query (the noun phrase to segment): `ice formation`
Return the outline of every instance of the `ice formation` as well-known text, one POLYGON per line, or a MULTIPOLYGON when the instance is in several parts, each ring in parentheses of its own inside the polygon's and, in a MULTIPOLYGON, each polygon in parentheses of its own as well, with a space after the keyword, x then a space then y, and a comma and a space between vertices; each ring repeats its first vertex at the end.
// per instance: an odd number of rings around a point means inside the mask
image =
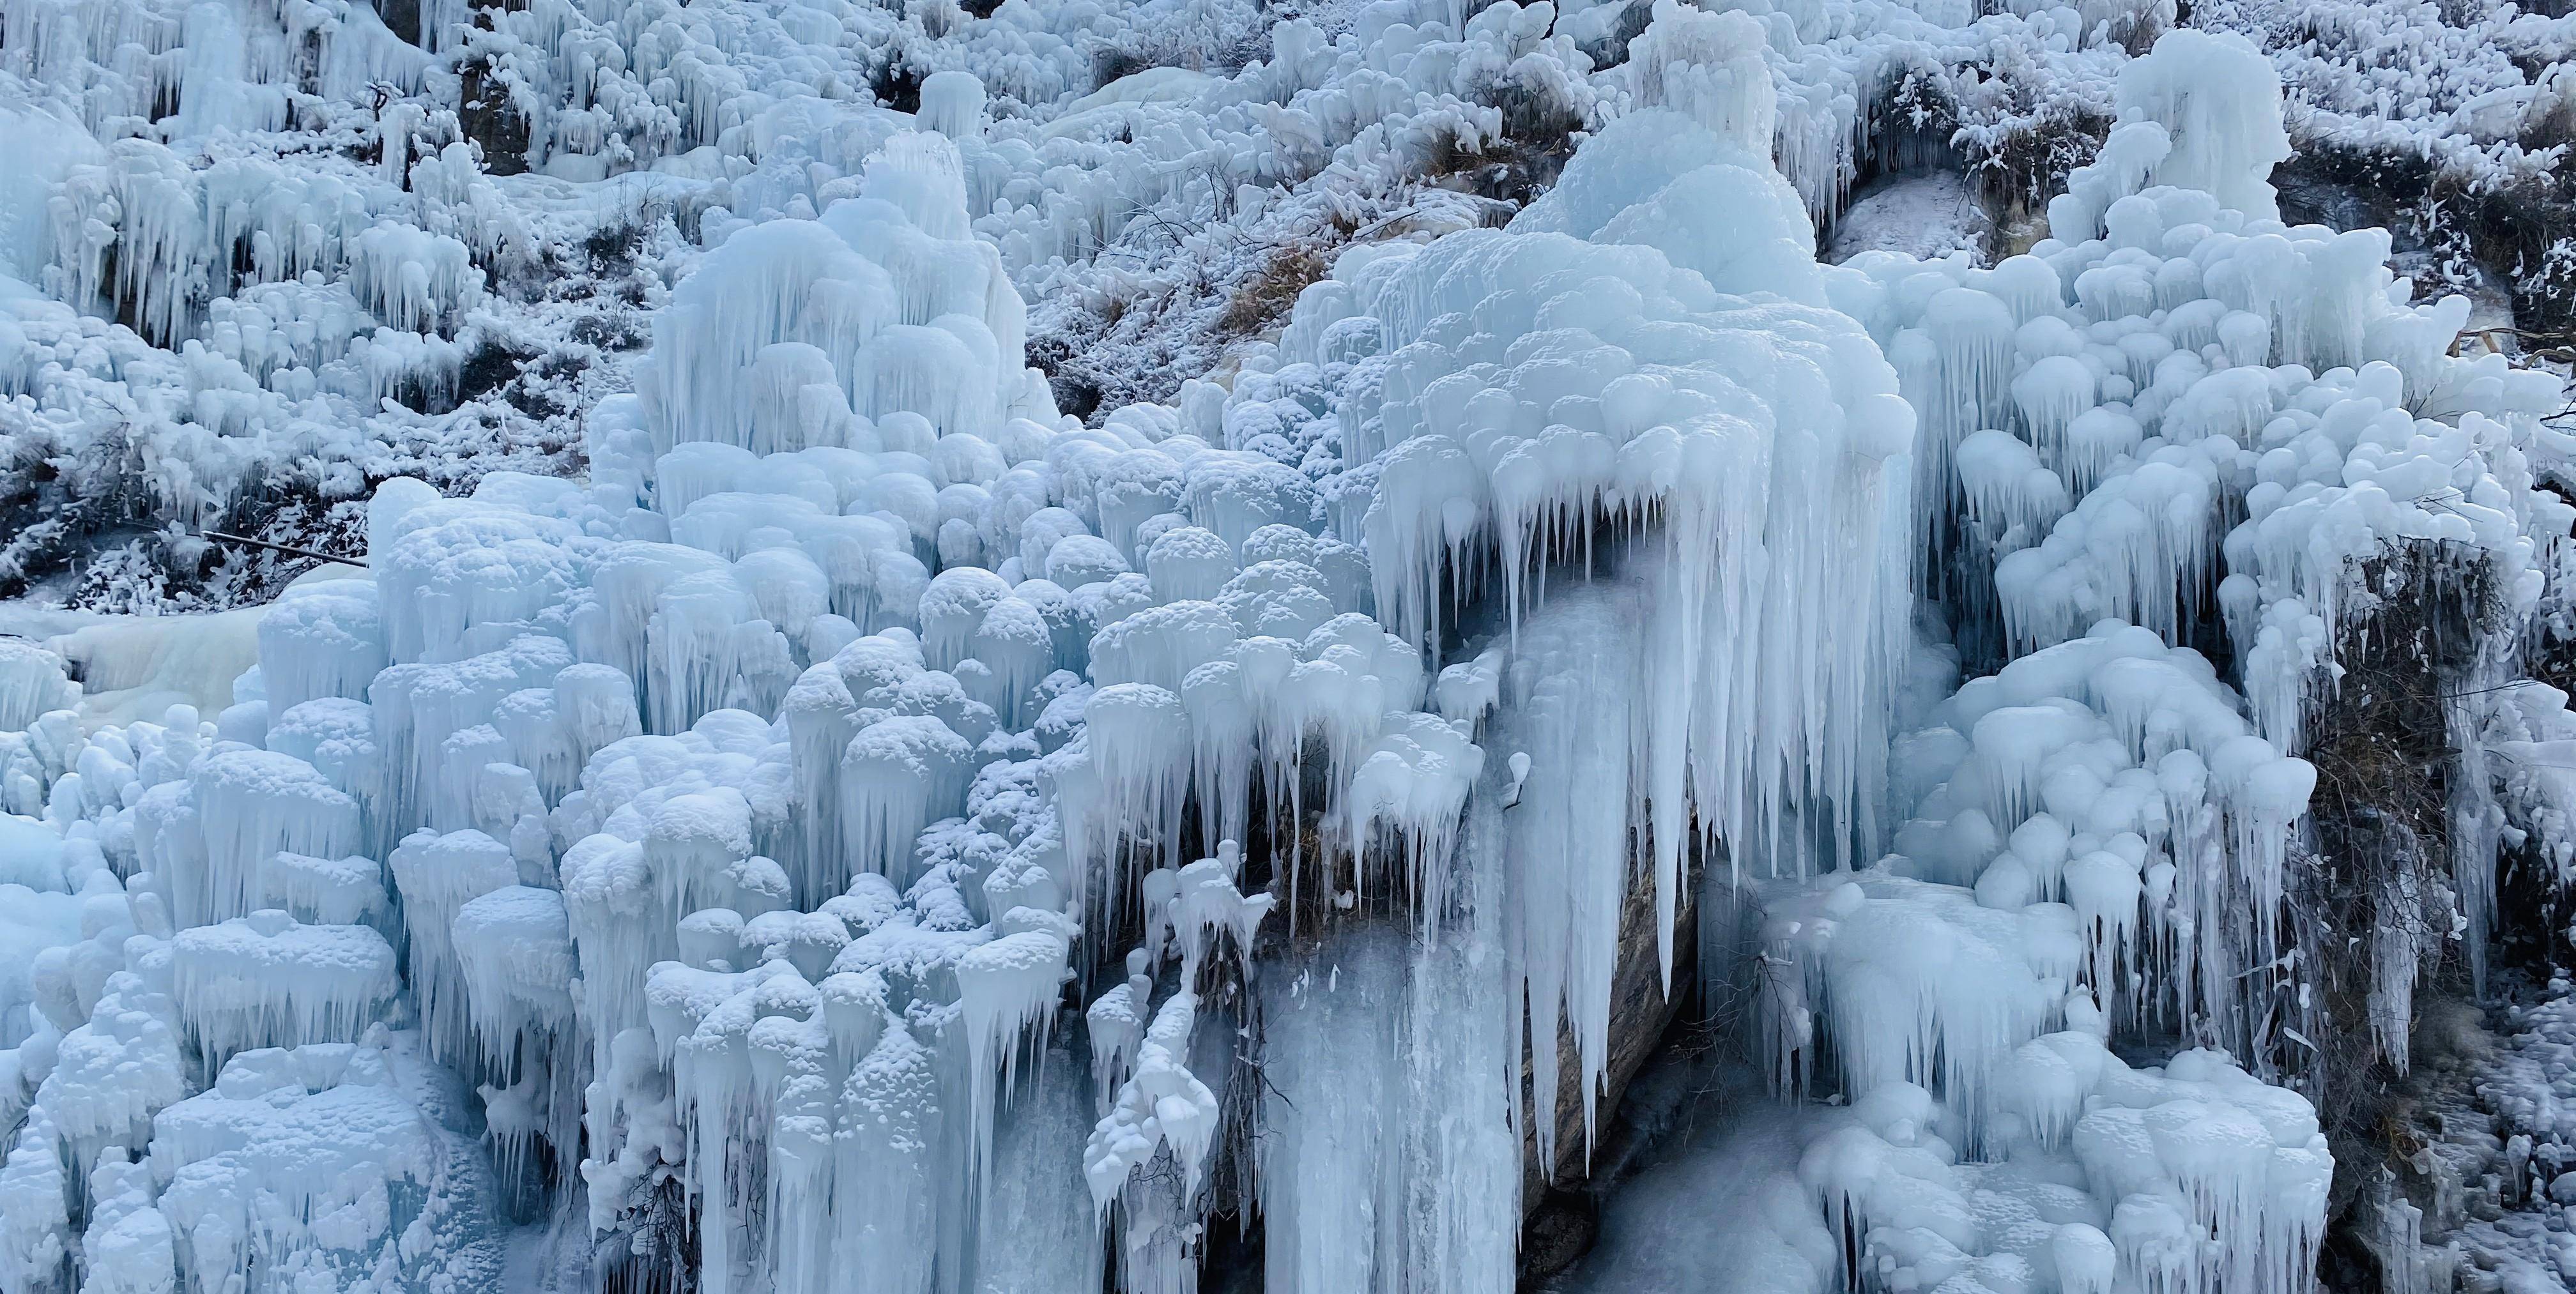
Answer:
MULTIPOLYGON (((1938 1090, 1974 1146, 1997 1134, 1986 1107, 2025 1099, 2028 1047, 2074 1008, 2116 1030, 2137 1019, 2171 1019, 2264 1079, 2314 1084, 2331 1021, 2292 893, 2313 869, 2299 825, 2317 774, 2302 761, 2317 714, 2340 695, 2338 650, 2401 591, 2382 563, 2421 559, 2416 596, 2438 600, 2449 570, 2482 583, 2490 623, 2519 624, 2536 610, 2570 524, 2567 505, 2537 481, 2557 442, 2536 418, 2557 406, 2549 376, 2447 353, 2469 307, 2458 297, 2423 306, 2388 272, 2385 233, 2281 226, 2265 178, 2286 147, 2270 125, 2268 69, 2241 41, 2177 32, 2122 72, 2111 140, 2049 210, 2053 237, 1989 270, 1866 255, 1852 263, 1872 284, 1841 298, 1889 349, 1930 440, 1918 463, 1951 462, 1917 492, 1966 522, 1958 543, 1925 526, 1926 562, 1948 561, 1962 652, 2003 665, 1931 711, 1927 730, 1905 741, 1914 819, 1895 833, 1895 854, 1842 890, 1804 892, 1769 936, 1805 969, 1778 1010, 1781 1064, 1793 1074, 1836 1014, 1893 1011, 1879 1045, 1835 1047, 1846 1085, 1908 1080, 1938 1090), (1889 993, 1925 974, 1873 933, 1892 921, 1956 926, 1939 992, 1889 993), (2244 698, 2182 642, 2214 620, 2244 698), (2024 957, 1993 910, 2018 908, 2038 945, 2024 957), (1918 888, 1923 880, 1971 887, 1967 895, 1918 888)), ((2512 632, 2468 629, 2457 683, 2461 749, 2464 838, 2440 877, 2475 964, 2496 899, 2498 792, 2545 834, 2549 809, 2484 771, 2497 735, 2528 764, 2530 735, 2559 723, 2549 690, 2515 685, 2512 632)), ((2403 887, 2383 902, 2369 952, 2370 1050, 2402 1073, 2423 933, 2403 887)), ((2226 1270, 2181 1278, 2231 1288, 2298 1270, 2316 1235, 2266 1225, 2226 1270)), ((2084 1088, 2053 1077, 2049 1141, 2063 1140, 2084 1088)), ((2294 1190, 2276 1173, 2280 1201, 2321 1199, 2322 1176, 2294 1190)), ((2123 1274, 2142 1263, 2113 1221, 2123 1274)))
MULTIPOLYGON (((2412 304, 2383 232, 2283 226, 2267 177, 2287 148, 2275 79, 2250 46, 2187 30, 2127 59, 2147 8, 1936 5, 1368 4, 1336 30, 1293 18, 1234 71, 1095 72, 1138 31, 1231 42, 1251 23, 1232 5, 522 8, 314 8, 291 51, 222 0, 175 9, 20 6, 1 16, 0 84, 54 83, 44 148, 0 121, 0 298, 0 391, 50 445, 113 413, 136 424, 156 506, 211 522, 289 448, 319 498, 365 502, 366 570, 296 586, 255 618, 255 664, 197 703, 106 713, 59 652, 0 638, 0 1292, 467 1282, 469 1244, 519 1224, 577 1236, 584 1279, 686 1269, 705 1291, 1194 1290, 1222 1226, 1259 1227, 1276 1289, 1497 1291, 1513 1280, 1525 1186, 1585 1172, 1620 1082, 1611 1034, 1628 974, 1660 1003, 1714 989, 1747 943, 1767 968, 1757 1036, 1782 1097, 1815 1098, 1753 1237, 1775 1288, 2294 1292, 2312 1280, 2333 1169, 2297 1050, 2322 1025, 2284 929, 2317 770, 2301 757, 2345 631, 2387 594, 2364 571, 2395 544, 2484 564, 2514 619, 2536 612, 2572 514, 2534 479, 2555 386, 2502 360, 2451 357, 2464 303, 2412 304), (1502 223, 1455 192, 1337 247, 1272 336, 1173 400, 1068 417, 1032 357, 1030 304, 1074 296, 1156 204, 1187 195, 1255 214, 1292 175, 1363 187, 1505 139, 1507 113, 1581 128, 1561 177, 1502 223), (2113 85, 2111 138, 2048 210, 2053 237, 1991 268, 1876 253, 1827 268, 1815 245, 1871 149, 1905 49, 2022 48, 2113 85), (493 274, 545 264, 537 210, 567 191, 670 216, 691 268, 651 303, 651 345, 582 416, 583 477, 490 470, 461 497, 377 468, 504 323, 493 274), (345 174, 288 168, 237 141, 380 84, 345 174), (467 71, 516 121, 519 176, 403 96, 467 71), (917 112, 865 102, 908 76, 917 112)), ((2515 822, 2576 822, 2563 695, 2521 687, 2463 712, 2515 822)), ((2414 945, 2392 932, 2374 1042, 2401 1068, 2414 945)), ((2491 910, 2499 827, 2453 873, 2472 922, 2491 910)), ((2479 684, 2511 682, 2510 645, 2486 643, 2479 684)))

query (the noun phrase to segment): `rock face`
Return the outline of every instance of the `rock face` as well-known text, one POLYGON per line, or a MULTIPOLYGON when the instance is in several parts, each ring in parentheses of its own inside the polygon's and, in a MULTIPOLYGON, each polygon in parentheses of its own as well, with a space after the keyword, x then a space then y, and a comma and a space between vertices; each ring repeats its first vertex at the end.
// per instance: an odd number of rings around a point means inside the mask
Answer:
POLYGON ((1668 989, 1660 971, 1654 889, 1643 872, 1631 882, 1622 910, 1619 959, 1613 987, 1609 1058, 1591 1129, 1586 1128, 1580 1070, 1570 1029, 1559 1029, 1559 1085, 1553 1105, 1555 1164, 1541 1164, 1534 1128, 1525 1129, 1521 1269, 1523 1285, 1561 1273, 1591 1247, 1599 1214, 1593 1188, 1598 1169, 1593 1151, 1606 1139, 1630 1082, 1663 1045, 1683 1009, 1687 986, 1695 980, 1698 878, 1695 868, 1684 876, 1678 903, 1672 985, 1668 989))

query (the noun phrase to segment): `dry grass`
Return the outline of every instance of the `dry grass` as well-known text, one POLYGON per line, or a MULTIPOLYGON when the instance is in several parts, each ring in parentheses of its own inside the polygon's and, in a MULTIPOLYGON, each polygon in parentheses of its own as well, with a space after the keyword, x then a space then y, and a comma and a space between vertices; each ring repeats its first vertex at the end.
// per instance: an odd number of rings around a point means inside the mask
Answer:
POLYGON ((2413 1176, 2425 1140, 2423 1088, 2438 1067, 2439 1039, 2420 1039, 2410 1077, 2379 1054, 2369 1022, 2379 927, 2415 928, 2418 937, 2417 1011, 2470 992, 2456 942, 2438 937, 2452 906, 2450 807, 2456 766, 2447 719, 2448 705, 2474 662, 2480 635, 2493 625, 2492 578, 2486 563, 2421 544, 2372 560, 2361 572, 2378 605, 2345 631, 2336 654, 2346 673, 2309 719, 2306 756, 2318 772, 2309 817, 2312 849, 2294 852, 2289 879, 2288 937, 2300 961, 2280 987, 2304 995, 2308 1007, 2293 1013, 2307 1045, 2281 1058, 2294 1084, 2315 1103, 2335 1157, 2329 1266, 2352 1277, 2378 1261, 2363 1238, 2371 1225, 2368 1187, 2392 1170, 2409 1190, 2430 1190, 2413 1176))
POLYGON ((1260 333, 1285 318, 1303 289, 1328 275, 1338 245, 1315 241, 1275 248, 1259 270, 1242 281, 1229 298, 1215 325, 1220 333, 1236 336, 1250 336, 1260 333))

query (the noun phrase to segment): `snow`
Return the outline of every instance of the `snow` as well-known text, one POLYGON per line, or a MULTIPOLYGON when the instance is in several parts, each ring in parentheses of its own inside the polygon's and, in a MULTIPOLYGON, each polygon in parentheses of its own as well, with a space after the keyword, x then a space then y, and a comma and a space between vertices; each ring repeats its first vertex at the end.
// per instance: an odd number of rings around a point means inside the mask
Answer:
POLYGON ((1936 259, 1954 251, 1976 251, 1986 234, 1987 221, 1965 179, 1948 171, 1892 176, 1855 195, 1849 208, 1843 212, 1822 258, 1838 265, 1865 251, 1886 250, 1920 260, 1936 259))

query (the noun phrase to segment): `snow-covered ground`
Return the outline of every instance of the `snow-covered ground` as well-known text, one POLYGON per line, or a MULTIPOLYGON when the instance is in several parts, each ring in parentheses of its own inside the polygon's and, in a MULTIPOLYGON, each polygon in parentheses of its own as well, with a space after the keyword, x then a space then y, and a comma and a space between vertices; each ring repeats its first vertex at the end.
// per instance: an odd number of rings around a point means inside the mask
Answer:
MULTIPOLYGON (((2400 275, 2389 231, 2283 222, 2276 167, 2380 214, 2327 141, 2519 184, 2553 184, 2568 20, 2430 7, 2319 16, 2312 38, 2262 6, 2137 4, 1759 3, 975 4, 5 0, 0 15, 0 587, 0 954, 0 1292, 632 1287, 733 1291, 1501 1291, 1524 1277, 1524 1218, 1567 1190, 1599 1196, 1601 1233, 1565 1288, 2292 1294, 2365 1269, 2388 1290, 2537 1289, 2564 1265, 2563 986, 2476 1061, 2438 1154, 2377 1114, 2437 1066, 2418 1024, 2480 991, 2530 880, 2576 854, 2576 723, 2542 667, 2572 633, 2561 375, 2458 340, 2473 303, 2400 275), (1659 1042, 1676 1016, 1734 1060, 1710 1126, 1682 1125, 1659 1042), (2391 691, 2429 698, 2412 732, 2360 724, 2391 691), (2474 1207, 2420 1195, 2505 1161, 2474 1207)), ((2447 283, 2472 234, 2426 217, 2405 246, 2447 283)), ((2505 277, 2527 303, 2556 293, 2546 225, 2505 277)))
POLYGON ((1986 250, 1989 220, 1967 175, 1946 169, 1887 177, 1857 195, 1838 221, 1823 258, 1838 265, 1865 251, 1878 250, 1899 253, 1916 260, 1936 259, 1958 250, 1981 258, 1986 250))

